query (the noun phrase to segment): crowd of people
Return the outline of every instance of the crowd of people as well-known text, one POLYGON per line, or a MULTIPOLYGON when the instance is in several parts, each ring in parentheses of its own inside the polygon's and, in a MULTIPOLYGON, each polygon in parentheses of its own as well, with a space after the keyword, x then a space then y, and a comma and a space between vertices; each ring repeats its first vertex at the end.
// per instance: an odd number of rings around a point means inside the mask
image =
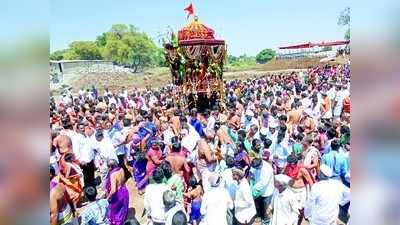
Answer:
POLYGON ((50 95, 50 221, 51 225, 72 224, 110 224, 114 225, 139 224, 136 219, 128 216, 129 202, 143 201, 144 211, 148 224, 161 225, 231 225, 254 224, 289 225, 305 224, 318 225, 333 225, 340 221, 345 223, 349 220, 350 188, 350 74, 349 65, 325 65, 310 68, 306 71, 277 73, 250 79, 225 81, 225 100, 212 105, 209 109, 201 110, 186 107, 178 102, 177 88, 169 85, 156 90, 140 90, 136 88, 113 91, 106 88, 103 93, 94 87, 74 93, 65 93, 59 98, 50 95), (143 195, 143 199, 128 199, 133 190, 143 195))

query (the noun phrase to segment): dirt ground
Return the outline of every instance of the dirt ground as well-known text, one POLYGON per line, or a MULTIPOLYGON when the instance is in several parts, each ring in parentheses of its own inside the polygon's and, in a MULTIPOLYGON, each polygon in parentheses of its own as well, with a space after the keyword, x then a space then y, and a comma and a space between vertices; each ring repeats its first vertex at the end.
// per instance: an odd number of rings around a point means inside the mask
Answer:
MULTIPOLYGON (((148 86, 155 88, 168 84, 171 80, 169 68, 165 67, 158 68, 151 68, 143 72, 132 74, 127 73, 123 74, 92 73, 88 74, 73 74, 65 76, 65 84, 72 87, 76 93, 81 88, 90 88, 94 84, 102 92, 106 86, 113 91, 119 91, 124 86, 129 89, 133 87, 143 89, 148 86)), ((237 78, 242 79, 251 78, 268 74, 286 71, 295 71, 308 68, 309 66, 323 65, 319 62, 320 58, 305 58, 303 59, 277 60, 272 60, 265 64, 259 64, 249 70, 235 71, 228 71, 224 72, 224 79, 228 80, 237 79, 237 78)), ((346 59, 342 57, 338 57, 334 62, 328 62, 328 64, 341 64, 345 63, 346 59)))

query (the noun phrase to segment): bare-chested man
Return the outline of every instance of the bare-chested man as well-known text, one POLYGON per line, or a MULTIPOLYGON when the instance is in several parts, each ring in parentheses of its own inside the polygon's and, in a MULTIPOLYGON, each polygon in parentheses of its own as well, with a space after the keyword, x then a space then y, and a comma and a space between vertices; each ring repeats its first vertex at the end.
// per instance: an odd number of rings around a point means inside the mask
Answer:
POLYGON ((229 112, 228 121, 229 119, 229 125, 233 127, 235 129, 239 129, 240 127, 240 117, 238 113, 235 108, 231 108, 229 112))
POLYGON ((66 153, 71 152, 72 154, 72 142, 70 138, 66 135, 60 135, 56 137, 53 142, 53 145, 57 147, 60 154, 62 155, 66 153))
POLYGON ((182 151, 182 147, 180 142, 178 138, 177 137, 173 137, 172 139, 171 150, 166 158, 166 159, 171 165, 172 170, 174 174, 178 174, 184 177, 186 182, 187 181, 188 181, 189 176, 190 168, 186 161, 186 157, 184 153, 182 151))
POLYGON ((308 108, 303 111, 301 117, 299 124, 300 122, 300 124, 304 129, 305 134, 308 135, 316 131, 316 124, 315 120, 311 117, 312 113, 311 109, 308 108))
POLYGON ((212 140, 214 136, 207 132, 206 137, 199 140, 197 144, 198 152, 197 170, 200 175, 202 182, 204 190, 204 192, 208 190, 210 186, 208 180, 208 178, 213 171, 215 170, 216 164, 216 157, 210 146, 212 140))
POLYGON ((171 125, 174 133, 175 135, 179 135, 180 133, 181 128, 180 117, 180 110, 176 109, 174 112, 174 116, 171 117, 170 122, 171 125))
POLYGON ((291 135, 293 131, 293 130, 299 123, 301 118, 302 112, 303 111, 300 107, 299 103, 293 103, 292 106, 292 110, 287 113, 287 118, 288 118, 287 122, 287 126, 289 135, 291 135))

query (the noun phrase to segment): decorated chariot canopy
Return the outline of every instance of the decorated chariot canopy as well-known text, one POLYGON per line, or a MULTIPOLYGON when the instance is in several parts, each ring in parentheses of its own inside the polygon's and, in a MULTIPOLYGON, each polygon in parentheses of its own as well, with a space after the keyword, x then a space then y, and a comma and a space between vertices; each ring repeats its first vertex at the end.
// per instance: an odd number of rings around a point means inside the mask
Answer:
POLYGON ((170 67, 172 76, 172 82, 176 85, 181 86, 183 94, 187 95, 190 94, 207 93, 207 95, 219 95, 219 98, 223 100, 224 93, 222 76, 223 74, 223 67, 226 55, 226 46, 224 40, 216 39, 214 30, 199 22, 196 15, 186 26, 179 30, 177 35, 171 33, 171 42, 164 44, 165 50, 165 55, 170 67))
POLYGON ((224 40, 219 40, 214 38, 214 30, 204 25, 199 22, 196 16, 187 26, 181 29, 178 33, 178 43, 181 47, 186 57, 192 59, 200 59, 203 54, 211 58, 214 63, 220 63, 225 57, 226 49, 224 40))

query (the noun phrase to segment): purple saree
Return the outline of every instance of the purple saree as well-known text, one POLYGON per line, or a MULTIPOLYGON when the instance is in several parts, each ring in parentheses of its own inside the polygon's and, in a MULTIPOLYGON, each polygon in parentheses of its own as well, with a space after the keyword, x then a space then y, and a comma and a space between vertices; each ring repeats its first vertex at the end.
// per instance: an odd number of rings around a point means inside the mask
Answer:
MULTIPOLYGON (((109 220, 111 225, 123 225, 128 215, 129 199, 129 195, 128 190, 125 184, 121 185, 123 186, 118 187, 117 191, 112 195, 111 200, 109 200, 108 215, 109 220)), ((111 175, 120 169, 119 167, 112 169, 108 174, 106 179, 106 189, 107 193, 110 193, 111 189, 111 175)))

